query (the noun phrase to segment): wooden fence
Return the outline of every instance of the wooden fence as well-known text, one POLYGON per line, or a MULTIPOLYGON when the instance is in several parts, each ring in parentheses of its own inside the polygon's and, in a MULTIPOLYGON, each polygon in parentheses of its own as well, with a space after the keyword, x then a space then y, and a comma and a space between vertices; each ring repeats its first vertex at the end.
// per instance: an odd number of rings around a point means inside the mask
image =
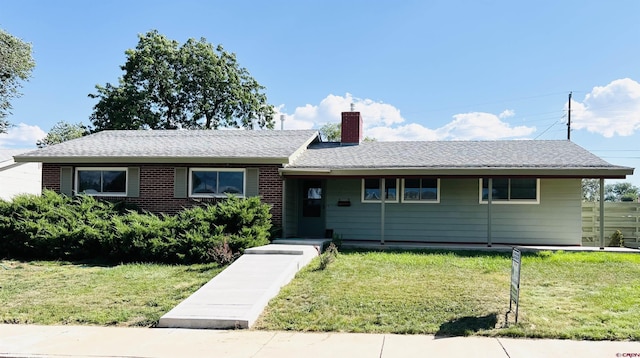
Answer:
MULTIPOLYGON (((604 202, 604 224, 605 246, 608 245, 611 236, 617 229, 622 232, 626 246, 637 247, 640 240, 640 203, 628 202, 604 202)), ((584 246, 600 246, 600 202, 583 202, 582 207, 582 241, 584 246)))

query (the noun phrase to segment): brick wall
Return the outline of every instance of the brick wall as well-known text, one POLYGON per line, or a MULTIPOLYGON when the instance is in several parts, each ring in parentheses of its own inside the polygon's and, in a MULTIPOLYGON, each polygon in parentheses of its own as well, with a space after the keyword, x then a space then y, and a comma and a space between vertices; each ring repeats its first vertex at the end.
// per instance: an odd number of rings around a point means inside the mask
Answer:
POLYGON ((341 117, 342 120, 341 125, 341 142, 351 144, 357 144, 361 142, 363 137, 363 123, 362 118, 359 112, 342 112, 341 117))
POLYGON ((268 167, 264 166, 259 168, 259 194, 262 198, 263 202, 269 203, 272 206, 271 211, 273 217, 272 220, 275 226, 281 226, 282 220, 283 181, 281 176, 279 175, 277 166, 272 166, 268 167))
MULTIPOLYGON (((175 165, 127 164, 129 165, 113 165, 117 166, 140 167, 140 196, 135 198, 109 197, 100 197, 107 200, 118 201, 124 201, 135 204, 145 210, 156 213, 174 214, 182 209, 205 203, 211 203, 221 199, 209 198, 199 198, 195 200, 191 198, 174 198, 174 167, 187 167, 246 168, 250 167, 259 168, 259 194, 264 202, 271 206, 272 219, 274 226, 281 226, 282 220, 282 179, 278 172, 279 165, 219 165, 215 164, 207 165, 188 166, 183 164, 175 165)), ((69 164, 56 164, 44 163, 42 173, 42 188, 60 192, 60 167, 65 166, 74 166, 69 164)), ((88 167, 84 163, 82 167, 88 167)))
POLYGON ((61 165, 53 164, 43 163, 42 168, 42 188, 51 190, 60 193, 60 169, 61 165))

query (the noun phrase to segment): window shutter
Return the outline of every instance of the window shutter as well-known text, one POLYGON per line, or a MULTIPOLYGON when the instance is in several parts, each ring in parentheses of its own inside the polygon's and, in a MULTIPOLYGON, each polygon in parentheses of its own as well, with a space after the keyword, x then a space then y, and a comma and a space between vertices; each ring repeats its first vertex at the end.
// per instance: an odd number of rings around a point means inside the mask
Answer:
POLYGON ((174 198, 187 198, 187 187, 188 187, 187 183, 188 178, 187 177, 187 168, 176 167, 174 174, 174 198))
POLYGON ((73 167, 60 167, 60 193, 69 196, 73 196, 73 167))
POLYGON ((127 174, 128 178, 127 197, 139 197, 140 179, 140 167, 129 167, 127 174))
POLYGON ((245 196, 248 197, 259 196, 259 168, 246 168, 246 181, 245 196))

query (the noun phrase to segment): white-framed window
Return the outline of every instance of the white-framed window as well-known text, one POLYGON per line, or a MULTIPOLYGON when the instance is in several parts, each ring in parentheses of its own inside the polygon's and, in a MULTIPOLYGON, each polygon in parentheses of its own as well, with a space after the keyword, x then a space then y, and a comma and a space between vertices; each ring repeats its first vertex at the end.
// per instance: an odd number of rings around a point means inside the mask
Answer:
POLYGON ((402 181, 403 186, 402 197, 402 202, 407 203, 440 203, 440 178, 404 178, 402 181))
POLYGON ((382 178, 364 178, 362 181, 362 195, 361 199, 363 203, 381 202, 382 195, 385 194, 385 202, 397 203, 399 200, 399 178, 385 178, 385 184, 383 189, 382 178))
POLYGON ((189 197, 226 197, 227 194, 232 194, 243 198, 245 194, 245 179, 246 177, 244 169, 223 168, 189 168, 189 197))
POLYGON ((91 167, 78 167, 75 171, 75 192, 79 194, 84 194, 96 196, 127 196, 128 172, 127 167, 105 167, 101 168, 91 167))
MULTIPOLYGON (((539 204, 540 200, 540 179, 534 178, 493 178, 492 183, 492 203, 501 204, 539 204)), ((479 179, 480 203, 488 203, 488 178, 479 179)))

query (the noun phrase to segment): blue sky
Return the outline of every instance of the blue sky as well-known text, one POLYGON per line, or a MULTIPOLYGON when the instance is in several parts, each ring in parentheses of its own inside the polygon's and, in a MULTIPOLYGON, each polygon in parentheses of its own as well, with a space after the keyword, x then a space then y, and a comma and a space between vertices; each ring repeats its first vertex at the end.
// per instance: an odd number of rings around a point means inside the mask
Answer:
MULTIPOLYGON (((317 128, 327 122, 339 122, 340 112, 349 109, 350 102, 363 114, 366 135, 382 140, 481 140, 504 139, 566 139, 567 95, 573 91, 571 140, 612 163, 640 168, 640 0, 591 1, 375 1, 310 1, 106 1, 102 2, 3 0, 0 12, 0 28, 32 44, 36 66, 31 80, 22 87, 23 97, 13 101, 13 114, 7 119, 16 125, 8 134, 0 135, 0 148, 30 148, 58 121, 90 123, 88 118, 96 101, 87 97, 97 84, 116 83, 125 60, 124 50, 137 46, 137 35, 153 29, 181 43, 190 38, 203 38, 236 54, 239 61, 266 89, 267 98, 285 117, 286 129, 317 128)), ((640 170, 628 179, 640 187, 640 170)))

